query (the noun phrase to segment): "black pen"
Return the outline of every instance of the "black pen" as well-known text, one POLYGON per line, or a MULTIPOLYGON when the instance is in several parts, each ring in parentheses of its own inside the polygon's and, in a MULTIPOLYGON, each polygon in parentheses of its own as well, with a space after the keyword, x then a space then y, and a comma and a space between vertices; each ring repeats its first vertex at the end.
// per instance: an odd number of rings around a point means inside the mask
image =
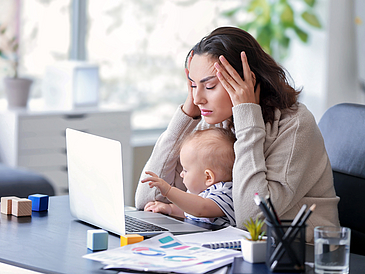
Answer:
POLYGON ((255 203, 259 206, 262 211, 267 219, 274 225, 277 226, 279 225, 275 217, 273 216, 264 200, 257 194, 259 193, 255 193, 255 195, 254 199, 255 203))
POLYGON ((271 200, 270 196, 268 195, 267 194, 266 199, 268 202, 273 213, 279 224, 281 224, 281 222, 275 209, 271 200))

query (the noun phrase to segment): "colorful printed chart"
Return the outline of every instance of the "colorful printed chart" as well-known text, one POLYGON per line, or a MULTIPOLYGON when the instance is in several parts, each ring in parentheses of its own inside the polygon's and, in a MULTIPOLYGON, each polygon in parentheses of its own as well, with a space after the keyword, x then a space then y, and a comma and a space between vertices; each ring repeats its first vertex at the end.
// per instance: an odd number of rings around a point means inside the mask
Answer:
POLYGON ((166 254, 165 252, 151 248, 147 247, 138 247, 138 248, 131 249, 134 253, 135 254, 147 256, 165 256, 166 254))
POLYGON ((240 256, 241 252, 233 250, 223 249, 208 249, 197 245, 185 244, 180 241, 170 233, 164 233, 147 240, 134 244, 110 250, 85 255, 84 258, 100 261, 108 265, 109 269, 114 268, 139 270, 148 271, 171 271, 183 273, 187 271, 197 273, 203 273, 218 266, 230 263, 235 256, 240 256))

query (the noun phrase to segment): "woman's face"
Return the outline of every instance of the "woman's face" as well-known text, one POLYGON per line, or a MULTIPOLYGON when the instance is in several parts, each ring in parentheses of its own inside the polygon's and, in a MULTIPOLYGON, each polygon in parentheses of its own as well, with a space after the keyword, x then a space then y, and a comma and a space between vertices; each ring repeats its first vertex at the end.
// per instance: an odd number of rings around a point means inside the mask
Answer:
POLYGON ((214 67, 214 62, 209 55, 194 55, 190 64, 189 77, 192 82, 194 104, 200 108, 201 114, 208 124, 216 124, 222 122, 232 116, 232 107, 233 105, 229 95, 220 82, 216 75, 216 70, 214 67))

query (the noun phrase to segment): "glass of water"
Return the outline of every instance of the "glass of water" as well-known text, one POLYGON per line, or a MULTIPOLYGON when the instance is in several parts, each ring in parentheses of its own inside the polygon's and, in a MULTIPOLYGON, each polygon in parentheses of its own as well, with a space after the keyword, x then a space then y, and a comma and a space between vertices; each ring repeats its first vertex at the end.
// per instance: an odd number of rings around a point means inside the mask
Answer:
POLYGON ((346 227, 326 226, 319 226, 314 228, 315 252, 315 272, 324 274, 331 273, 349 273, 349 265, 350 245, 351 229, 346 227))

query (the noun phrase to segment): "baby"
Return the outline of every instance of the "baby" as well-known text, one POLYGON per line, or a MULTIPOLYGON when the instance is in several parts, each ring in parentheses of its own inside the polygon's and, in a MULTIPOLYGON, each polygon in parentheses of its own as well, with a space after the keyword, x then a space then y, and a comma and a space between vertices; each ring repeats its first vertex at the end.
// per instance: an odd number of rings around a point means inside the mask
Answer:
POLYGON ((149 182, 150 187, 157 187, 163 196, 168 198, 172 203, 168 204, 159 201, 149 202, 143 210, 148 211, 158 212, 170 215, 185 217, 197 221, 205 222, 220 225, 230 225, 235 226, 235 221, 232 196, 232 170, 235 158, 234 149, 235 136, 232 132, 222 128, 211 128, 204 130, 199 130, 195 131, 184 139, 181 145, 180 154, 180 161, 183 169, 180 174, 187 189, 187 193, 181 190, 172 186, 152 172, 146 170, 146 174, 151 175, 140 182, 144 183, 149 182))

